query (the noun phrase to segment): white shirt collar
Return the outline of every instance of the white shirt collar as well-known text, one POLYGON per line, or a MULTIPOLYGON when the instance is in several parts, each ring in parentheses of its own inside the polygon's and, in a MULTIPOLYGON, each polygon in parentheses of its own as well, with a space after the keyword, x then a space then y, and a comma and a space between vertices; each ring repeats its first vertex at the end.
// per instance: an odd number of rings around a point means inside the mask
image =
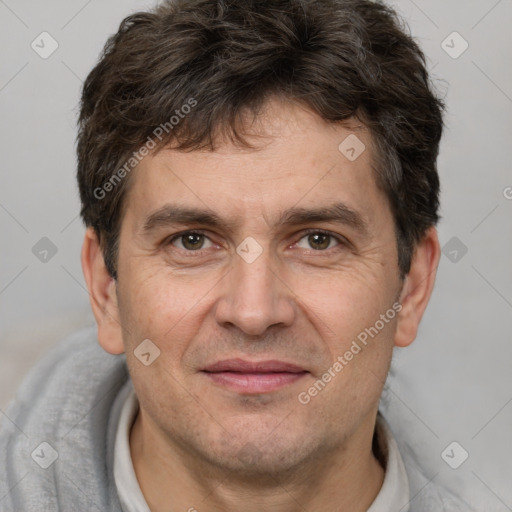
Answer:
POLYGON ((386 459, 385 464, 385 475, 382 487, 379 493, 367 512, 409 512, 410 493, 408 478, 402 458, 395 440, 388 424, 381 414, 377 414, 376 433, 379 445, 383 450, 386 459))
POLYGON ((139 407, 138 400, 131 384, 124 388, 122 392, 127 394, 121 411, 115 440, 114 451, 114 464, 113 473, 119 499, 123 512, 151 512, 143 495, 136 477, 131 457, 129 441, 131 427, 135 419, 139 407))
MULTIPOLYGON (((114 478, 120 502, 124 512, 151 512, 138 483, 131 458, 129 440, 130 430, 139 408, 138 401, 131 385, 122 390, 126 395, 120 416, 115 442, 114 453, 114 478)), ((379 444, 383 449, 386 467, 383 485, 379 493, 367 512, 408 512, 410 498, 408 477, 396 442, 387 423, 379 413, 377 418, 376 431, 379 444)))

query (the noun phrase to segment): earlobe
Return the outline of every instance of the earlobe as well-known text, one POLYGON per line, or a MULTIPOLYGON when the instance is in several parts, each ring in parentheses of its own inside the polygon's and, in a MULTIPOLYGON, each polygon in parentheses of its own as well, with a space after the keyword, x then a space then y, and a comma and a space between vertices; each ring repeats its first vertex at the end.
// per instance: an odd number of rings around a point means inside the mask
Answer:
POLYGON ((402 308, 399 314, 395 336, 395 346, 405 347, 411 344, 416 337, 419 325, 430 298, 434 286, 437 268, 440 257, 440 247, 436 229, 431 226, 415 249, 412 260, 410 270, 406 277, 400 298, 402 308))
POLYGON ((98 237, 93 228, 88 228, 85 234, 81 256, 82 268, 89 293, 91 306, 98 326, 98 339, 101 346, 108 352, 112 354, 119 354, 124 352, 116 292, 116 281, 111 277, 106 268, 98 237))

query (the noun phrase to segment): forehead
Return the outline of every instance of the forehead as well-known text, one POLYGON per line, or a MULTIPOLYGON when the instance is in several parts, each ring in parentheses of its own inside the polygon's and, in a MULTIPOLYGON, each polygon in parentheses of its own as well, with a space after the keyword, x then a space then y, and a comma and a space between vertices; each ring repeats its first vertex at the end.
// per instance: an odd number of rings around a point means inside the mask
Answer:
POLYGON ((158 209, 170 203, 215 211, 220 216, 252 220, 255 215, 263 215, 267 223, 278 218, 280 213, 295 206, 305 208, 342 202, 369 221, 387 207, 387 201, 376 185, 371 134, 365 126, 354 120, 344 124, 328 123, 303 106, 274 100, 268 102, 260 114, 245 131, 244 135, 253 147, 240 146, 228 141, 221 141, 214 150, 181 151, 169 148, 144 158, 138 165, 131 178, 127 211, 140 224, 158 209))

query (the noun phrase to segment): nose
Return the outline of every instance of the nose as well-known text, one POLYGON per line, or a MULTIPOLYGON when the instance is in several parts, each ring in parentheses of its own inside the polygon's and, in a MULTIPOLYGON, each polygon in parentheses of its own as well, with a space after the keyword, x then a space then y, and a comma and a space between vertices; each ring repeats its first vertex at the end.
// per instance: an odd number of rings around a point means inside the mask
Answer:
POLYGON ((221 282, 220 297, 217 302, 215 313, 217 323, 223 327, 236 326, 246 334, 255 336, 264 334, 271 326, 291 326, 294 320, 296 312, 294 305, 293 292, 279 275, 279 265, 275 264, 271 269, 271 262, 272 256, 268 250, 264 250, 255 261, 249 262, 235 253, 233 267, 221 282))

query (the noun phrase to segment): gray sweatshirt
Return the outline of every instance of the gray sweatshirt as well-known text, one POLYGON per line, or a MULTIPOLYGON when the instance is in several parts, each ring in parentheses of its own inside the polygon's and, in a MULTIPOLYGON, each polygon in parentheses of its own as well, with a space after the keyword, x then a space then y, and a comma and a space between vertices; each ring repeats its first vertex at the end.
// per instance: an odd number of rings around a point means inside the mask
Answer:
MULTIPOLYGON (((113 455, 115 436, 122 404, 121 391, 129 379, 124 355, 115 356, 108 354, 98 345, 95 328, 90 328, 76 333, 56 346, 32 369, 20 388, 15 401, 11 403, 1 420, 0 431, 0 452, 3 456, 0 462, 0 512, 122 512, 113 476, 113 455)), ((410 483, 411 497, 411 512, 442 512, 471 511, 470 507, 454 497, 449 491, 429 482, 412 457, 402 455, 410 483)))

